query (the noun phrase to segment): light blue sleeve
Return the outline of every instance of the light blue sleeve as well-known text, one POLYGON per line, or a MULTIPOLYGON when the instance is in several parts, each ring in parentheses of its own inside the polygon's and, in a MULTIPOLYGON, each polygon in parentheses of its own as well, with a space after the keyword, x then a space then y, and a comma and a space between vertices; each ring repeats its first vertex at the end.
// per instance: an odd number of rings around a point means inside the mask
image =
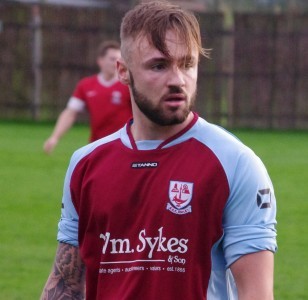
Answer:
POLYGON ((78 227, 79 217, 72 201, 70 186, 71 179, 73 171, 74 171, 75 167, 79 161, 84 155, 85 151, 88 147, 83 147, 75 152, 72 157, 65 177, 63 191, 62 201, 61 216, 60 220, 58 224, 58 231, 57 240, 60 242, 72 245, 78 247, 78 227))
POLYGON ((78 247, 78 227, 79 217, 72 201, 70 187, 70 183, 72 174, 76 166, 80 160, 90 153, 99 146, 114 140, 120 137, 121 133, 126 132, 126 128, 124 127, 118 131, 108 136, 87 145, 75 151, 71 158, 69 166, 66 175, 64 183, 62 202, 61 216, 60 220, 58 224, 58 229, 57 240, 60 242, 67 243, 78 247))
POLYGON ((62 201, 61 216, 60 220, 58 224, 58 228, 57 241, 65 243, 70 244, 77 247, 78 245, 78 224, 79 218, 71 198, 70 186, 70 182, 73 169, 76 164, 74 163, 76 154, 74 154, 70 162, 65 178, 64 184, 62 201))
POLYGON ((70 176, 68 171, 65 180, 62 201, 61 216, 60 220, 58 224, 58 229, 57 240, 60 242, 67 243, 77 247, 78 245, 78 222, 79 218, 71 199, 70 191, 69 186, 70 176))
POLYGON ((276 201, 273 186, 262 161, 248 148, 240 154, 237 160, 236 167, 230 182, 230 195, 225 208, 223 218, 224 237, 222 242, 227 266, 228 267, 243 255, 264 250, 269 250, 273 252, 277 251, 276 236, 276 201))

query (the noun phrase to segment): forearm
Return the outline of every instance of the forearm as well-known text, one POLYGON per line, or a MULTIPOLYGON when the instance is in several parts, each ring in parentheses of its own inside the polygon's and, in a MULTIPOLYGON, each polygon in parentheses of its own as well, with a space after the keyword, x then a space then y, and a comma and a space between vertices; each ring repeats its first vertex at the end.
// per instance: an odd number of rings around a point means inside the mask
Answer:
POLYGON ((80 299, 84 299, 85 295, 85 267, 80 257, 78 248, 68 244, 60 243, 57 252, 56 257, 52 271, 47 281, 42 294, 41 300, 45 300, 80 299))
POLYGON ((274 300, 273 291, 273 274, 274 264, 273 253, 269 251, 261 251, 243 256, 231 266, 231 270, 235 279, 237 287, 239 300, 274 300))
POLYGON ((76 120, 78 112, 73 110, 69 108, 66 108, 60 115, 58 119, 54 129, 51 135, 44 143, 43 148, 46 153, 49 154, 51 153, 58 143, 59 139, 66 133, 76 120))
POLYGON ((75 121, 77 117, 78 112, 71 110, 73 109, 66 108, 60 115, 57 121, 54 129, 50 137, 58 140, 71 128, 75 121))

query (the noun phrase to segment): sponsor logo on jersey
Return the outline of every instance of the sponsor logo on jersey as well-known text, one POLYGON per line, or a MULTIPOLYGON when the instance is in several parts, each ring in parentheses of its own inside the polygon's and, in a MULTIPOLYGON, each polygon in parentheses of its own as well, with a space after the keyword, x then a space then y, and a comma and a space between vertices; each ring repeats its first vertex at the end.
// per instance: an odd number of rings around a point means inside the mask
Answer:
POLYGON ((260 209, 271 208, 271 192, 269 188, 267 189, 263 189, 258 191, 257 196, 257 204, 260 209))
POLYGON ((120 91, 113 91, 111 97, 111 103, 117 105, 121 104, 122 102, 122 95, 120 91))
POLYGON ((97 92, 95 90, 91 90, 87 92, 86 91, 86 96, 89 97, 93 97, 97 95, 97 92))
POLYGON ((145 253, 148 259, 152 259, 156 252, 161 252, 178 253, 185 254, 188 250, 188 239, 176 237, 167 237, 164 233, 164 227, 160 227, 155 235, 156 236, 149 236, 146 231, 146 229, 143 229, 139 232, 137 242, 134 246, 130 238, 120 238, 112 236, 111 232, 101 233, 99 237, 104 241, 102 248, 102 254, 131 254, 136 252, 141 253, 145 253))
POLYGON ((168 210, 175 214, 183 215, 184 214, 191 213, 192 211, 191 205, 189 205, 192 199, 193 191, 193 183, 177 181, 170 181, 169 188, 169 201, 166 208, 168 210))
POLYGON ((133 168, 154 168, 158 167, 158 162, 133 162, 131 166, 133 168))

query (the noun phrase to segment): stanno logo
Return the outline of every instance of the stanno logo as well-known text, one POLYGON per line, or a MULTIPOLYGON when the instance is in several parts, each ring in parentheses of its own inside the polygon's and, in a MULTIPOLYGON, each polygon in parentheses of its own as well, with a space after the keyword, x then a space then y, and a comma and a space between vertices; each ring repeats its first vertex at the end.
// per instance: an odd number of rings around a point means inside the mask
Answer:
POLYGON ((158 167, 158 162, 133 162, 131 166, 133 168, 154 168, 158 167))
POLYGON ((181 215, 184 214, 190 213, 192 212, 190 203, 192 199, 193 191, 193 183, 177 181, 170 181, 169 188, 169 198, 170 202, 168 203, 166 208, 173 213, 181 215))

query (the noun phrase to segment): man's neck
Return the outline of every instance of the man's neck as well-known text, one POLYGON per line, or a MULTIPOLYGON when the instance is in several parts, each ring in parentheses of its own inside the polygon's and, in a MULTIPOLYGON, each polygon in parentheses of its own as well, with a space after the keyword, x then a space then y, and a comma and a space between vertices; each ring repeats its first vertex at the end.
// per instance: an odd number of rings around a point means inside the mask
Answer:
POLYGON ((131 127, 131 132, 133 137, 135 141, 148 140, 165 140, 173 136, 185 128, 194 118, 194 115, 191 111, 186 119, 183 123, 168 126, 164 126, 158 125, 148 120, 146 117, 142 118, 134 118, 134 121, 131 127))
POLYGON ((117 80, 117 79, 116 75, 111 76, 107 76, 103 73, 99 73, 98 75, 98 79, 100 83, 104 86, 110 86, 114 84, 117 80))
POLYGON ((116 74, 115 74, 100 72, 99 75, 103 80, 109 82, 107 81, 112 81, 116 79, 116 74))

